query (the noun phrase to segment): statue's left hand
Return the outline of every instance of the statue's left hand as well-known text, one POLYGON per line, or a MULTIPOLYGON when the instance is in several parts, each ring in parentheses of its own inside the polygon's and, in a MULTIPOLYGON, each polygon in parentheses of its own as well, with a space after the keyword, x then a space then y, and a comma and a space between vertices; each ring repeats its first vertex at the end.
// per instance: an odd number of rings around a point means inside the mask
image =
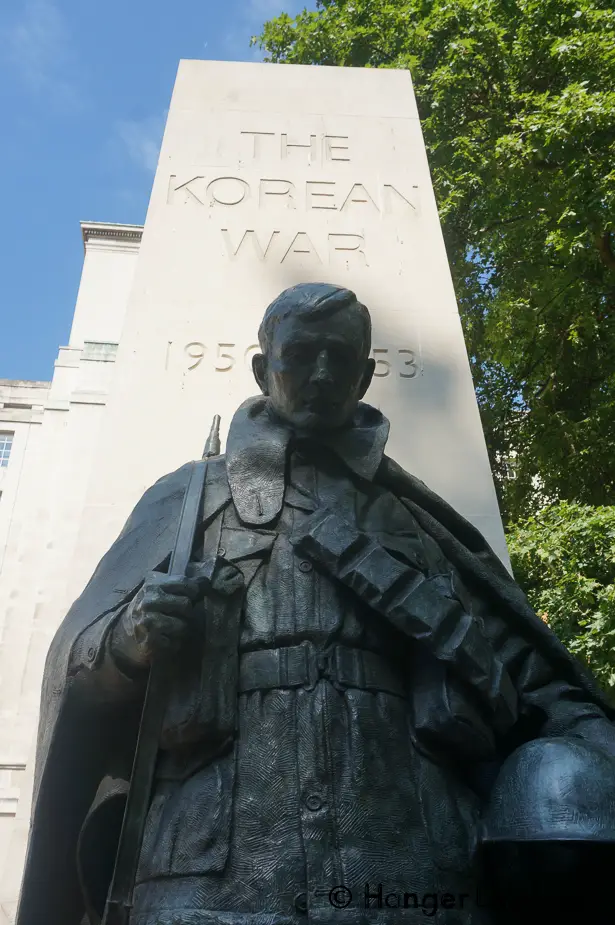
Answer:
POLYGON ((159 653, 168 650, 176 650, 187 635, 192 621, 193 606, 201 594, 199 583, 195 580, 182 575, 171 575, 154 571, 146 576, 140 589, 111 632, 110 641, 111 652, 116 660, 134 670, 148 667, 159 653))
POLYGON ((153 658, 161 652, 169 650, 175 651, 188 639, 193 617, 193 607, 198 602, 204 602, 206 616, 208 599, 221 596, 230 596, 242 585, 243 579, 238 569, 218 557, 214 563, 190 563, 185 576, 171 575, 154 571, 146 576, 143 585, 111 633, 110 646, 115 660, 132 670, 149 667, 153 658))

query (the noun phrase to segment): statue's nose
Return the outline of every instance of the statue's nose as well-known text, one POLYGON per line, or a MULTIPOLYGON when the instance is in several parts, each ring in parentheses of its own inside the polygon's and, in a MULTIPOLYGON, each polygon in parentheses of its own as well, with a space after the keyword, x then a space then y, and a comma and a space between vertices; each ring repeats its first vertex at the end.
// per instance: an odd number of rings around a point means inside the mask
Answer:
POLYGON ((326 351, 322 351, 317 358, 314 370, 312 377, 312 381, 321 384, 327 383, 332 381, 332 378, 328 363, 328 359, 326 351))

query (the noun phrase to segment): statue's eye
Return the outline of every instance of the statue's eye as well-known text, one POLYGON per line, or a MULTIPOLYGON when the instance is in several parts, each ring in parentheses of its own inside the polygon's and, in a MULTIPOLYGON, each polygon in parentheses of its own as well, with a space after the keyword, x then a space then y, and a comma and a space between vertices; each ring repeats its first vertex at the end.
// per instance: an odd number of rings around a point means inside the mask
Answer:
POLYGON ((284 359, 288 361, 297 362, 309 362, 312 357, 313 349, 306 345, 297 344, 287 348, 284 353, 284 359))
POLYGON ((351 363, 354 359, 354 354, 351 348, 347 345, 343 344, 339 344, 330 348, 329 352, 332 362, 342 364, 351 363))

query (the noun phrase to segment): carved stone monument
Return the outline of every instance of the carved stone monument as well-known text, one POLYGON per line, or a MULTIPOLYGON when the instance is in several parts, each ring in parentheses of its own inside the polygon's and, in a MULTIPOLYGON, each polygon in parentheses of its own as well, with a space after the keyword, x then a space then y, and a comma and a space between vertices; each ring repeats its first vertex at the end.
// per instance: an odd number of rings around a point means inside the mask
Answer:
POLYGON ((112 542, 132 505, 152 481, 200 453, 213 414, 221 414, 223 446, 233 412, 254 390, 250 366, 263 307, 287 286, 316 279, 346 286, 359 293, 372 312, 375 375, 366 400, 385 411, 391 422, 390 452, 400 463, 424 480, 481 530, 506 564, 507 553, 434 197, 410 75, 404 71, 192 61, 180 62, 117 360, 113 389, 106 410, 97 466, 93 471, 72 573, 74 595, 78 594, 104 548, 112 542))
POLYGON ((105 554, 53 639, 45 670, 35 775, 33 820, 17 925, 334 925, 395 925, 435 916, 440 925, 491 925, 555 913, 563 924, 562 894, 600 885, 615 842, 615 715, 589 676, 538 618, 509 573, 498 511, 409 76, 406 72, 192 62, 180 64, 106 415, 72 568, 75 597, 105 554), (201 461, 202 442, 213 415, 222 415, 226 452, 220 455, 214 434, 201 461))

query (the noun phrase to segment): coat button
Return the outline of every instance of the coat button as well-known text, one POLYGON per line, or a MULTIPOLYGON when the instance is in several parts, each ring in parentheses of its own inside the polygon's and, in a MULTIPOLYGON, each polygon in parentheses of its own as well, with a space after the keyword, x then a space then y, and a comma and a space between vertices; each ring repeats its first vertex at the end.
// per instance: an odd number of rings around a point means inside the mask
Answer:
POLYGON ((323 805, 323 801, 321 797, 317 794, 313 793, 308 795, 305 800, 305 804, 308 810, 315 812, 321 809, 323 805))
POLYGON ((307 899, 307 892, 300 892, 295 898, 294 902, 295 908, 298 913, 305 914, 307 911, 308 906, 307 899))
POLYGON ((299 568, 302 572, 307 573, 311 571, 312 571, 312 565, 309 561, 305 560, 304 560, 299 563, 299 568))
POLYGON ((94 661, 96 654, 96 649, 93 647, 89 647, 87 651, 87 657, 89 661, 94 661))
POLYGON ((224 557, 226 554, 226 549, 224 546, 220 546, 218 549, 218 556, 220 557, 224 557))

